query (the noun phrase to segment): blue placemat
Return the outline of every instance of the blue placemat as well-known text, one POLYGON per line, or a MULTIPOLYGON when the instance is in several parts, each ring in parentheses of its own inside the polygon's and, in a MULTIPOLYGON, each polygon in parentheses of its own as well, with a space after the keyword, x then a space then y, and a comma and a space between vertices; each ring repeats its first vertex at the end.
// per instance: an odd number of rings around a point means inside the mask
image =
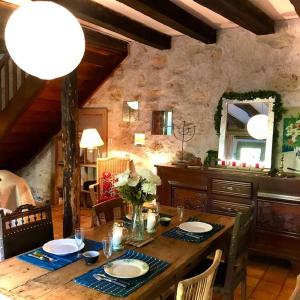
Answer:
MULTIPOLYGON (((53 271, 63 267, 76 261, 82 258, 82 256, 78 257, 77 253, 61 256, 56 255, 45 252, 42 248, 38 248, 18 256, 17 257, 22 260, 32 264, 48 270, 53 271), (45 260, 41 260, 37 258, 36 258, 29 255, 35 252, 37 252, 48 256, 54 259, 55 260, 49 261, 45 260)), ((102 249, 102 243, 93 240, 85 239, 84 241, 85 245, 84 249, 81 251, 85 251, 92 250, 98 251, 102 249)))
MULTIPOLYGON (((162 235, 167 237, 195 243, 200 243, 204 241, 212 236, 224 227, 224 225, 211 223, 205 221, 205 223, 211 224, 213 228, 211 231, 203 233, 192 233, 192 234, 180 229, 179 227, 175 227, 163 233, 162 235)), ((190 222, 195 221, 202 221, 197 218, 190 218, 188 221, 190 222)))
POLYGON ((137 259, 141 260, 145 262, 149 265, 150 269, 146 274, 140 277, 132 279, 122 279, 122 281, 125 281, 131 284, 130 286, 125 288, 103 280, 97 281, 93 276, 93 274, 105 274, 103 266, 94 269, 78 277, 74 278, 74 281, 78 284, 82 285, 113 296, 121 297, 125 297, 127 296, 156 276, 167 268, 169 267, 169 263, 147 255, 137 252, 133 250, 127 250, 124 255, 121 256, 117 259, 137 259))

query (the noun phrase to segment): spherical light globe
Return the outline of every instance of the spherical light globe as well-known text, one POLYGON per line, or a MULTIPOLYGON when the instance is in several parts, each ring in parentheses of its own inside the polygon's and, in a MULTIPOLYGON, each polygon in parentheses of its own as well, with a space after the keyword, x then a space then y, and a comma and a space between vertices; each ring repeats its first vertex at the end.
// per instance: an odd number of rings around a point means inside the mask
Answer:
POLYGON ((66 9, 59 5, 49 1, 32 1, 21 6, 10 16, 5 29, 5 37, 6 47, 11 57, 18 66, 26 72, 32 75, 42 79, 48 80, 60 77, 70 73, 78 66, 83 56, 85 48, 85 41, 83 31, 77 19, 66 9))
POLYGON ((265 139, 267 138, 268 128, 268 116, 263 114, 258 114, 249 119, 248 123, 247 124, 247 130, 250 135, 251 136, 256 139, 260 140, 265 139))

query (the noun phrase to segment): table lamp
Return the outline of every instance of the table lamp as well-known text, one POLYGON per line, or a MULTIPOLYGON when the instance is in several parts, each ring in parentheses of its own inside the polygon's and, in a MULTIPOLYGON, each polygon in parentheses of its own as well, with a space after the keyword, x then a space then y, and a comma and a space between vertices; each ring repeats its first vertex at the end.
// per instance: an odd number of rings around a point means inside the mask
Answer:
POLYGON ((89 128, 83 130, 80 142, 80 148, 88 149, 92 153, 94 149, 98 149, 97 150, 98 157, 100 157, 99 148, 100 146, 104 145, 104 143, 99 133, 98 133, 97 129, 93 128, 89 128))

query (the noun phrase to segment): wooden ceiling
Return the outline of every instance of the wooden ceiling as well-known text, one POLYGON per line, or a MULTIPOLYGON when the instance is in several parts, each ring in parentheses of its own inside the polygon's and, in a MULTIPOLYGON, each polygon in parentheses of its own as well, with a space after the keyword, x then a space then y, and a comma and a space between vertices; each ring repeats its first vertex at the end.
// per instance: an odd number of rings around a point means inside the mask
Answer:
POLYGON ((270 34, 274 33, 275 21, 285 19, 298 17, 296 12, 300 13, 300 0, 165 0, 161 1, 145 0, 55 0, 53 1, 64 6, 70 10, 84 24, 91 27, 95 30, 126 40, 132 40, 160 49, 167 49, 171 48, 171 44, 172 36, 181 35, 186 35, 207 44, 214 43, 217 41, 217 30, 221 28, 240 26, 258 35, 270 34))
POLYGON ((160 49, 169 49, 171 46, 171 40, 173 35, 186 35, 207 44, 214 43, 217 41, 217 32, 218 28, 240 26, 258 35, 270 34, 274 33, 275 22, 279 20, 298 17, 296 11, 300 11, 300 0, 225 0, 166 0, 162 1, 144 0, 97 0, 93 1, 89 0, 55 0, 53 1, 64 6, 70 10, 81 20, 100 30, 104 30, 110 34, 126 39, 133 40, 160 49))

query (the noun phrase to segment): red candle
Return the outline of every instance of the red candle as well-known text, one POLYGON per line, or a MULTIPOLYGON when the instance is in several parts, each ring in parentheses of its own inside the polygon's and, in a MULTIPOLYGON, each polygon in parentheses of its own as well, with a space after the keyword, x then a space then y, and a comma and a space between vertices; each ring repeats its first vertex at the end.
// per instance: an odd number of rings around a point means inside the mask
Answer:
POLYGON ((246 163, 244 161, 242 164, 242 167, 246 167, 246 163))
POLYGON ((259 163, 256 163, 255 166, 255 168, 259 168, 259 163))
POLYGON ((222 160, 221 163, 222 166, 225 166, 226 165, 224 160, 222 160))
POLYGON ((236 162, 234 160, 232 163, 232 166, 236 167, 234 166, 236 166, 236 162))

